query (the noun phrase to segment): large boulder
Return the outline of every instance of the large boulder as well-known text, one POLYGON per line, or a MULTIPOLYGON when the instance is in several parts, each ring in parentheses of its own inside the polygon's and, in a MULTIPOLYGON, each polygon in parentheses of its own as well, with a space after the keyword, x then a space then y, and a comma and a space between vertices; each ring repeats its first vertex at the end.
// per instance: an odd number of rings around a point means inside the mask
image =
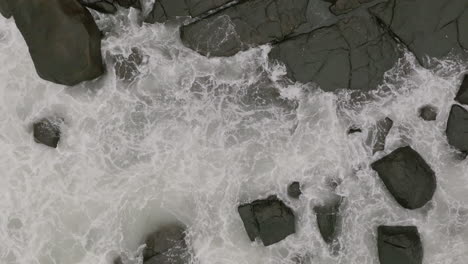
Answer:
POLYGON ((148 236, 145 242, 146 246, 143 252, 143 258, 144 264, 186 264, 190 262, 190 254, 186 243, 185 228, 178 224, 169 224, 171 225, 164 226, 148 236))
POLYGON ((416 209, 421 207, 431 200, 436 188, 436 180, 435 173, 422 157, 414 150, 409 146, 405 146, 397 149, 379 160, 374 162, 371 166, 378 174, 384 183, 386 187, 400 205, 405 208, 410 209, 416 209))
POLYGON ((246 1, 225 9, 199 21, 182 27, 180 31, 182 41, 188 47, 206 56, 231 56, 240 51, 245 50, 251 47, 268 43, 282 41, 288 36, 295 32, 298 27, 307 22, 307 7, 310 0, 298 0, 294 1, 286 0, 253 0, 246 1))
POLYGON ((7 2, 9 6, 18 28, 21 32, 27 44, 37 72, 42 79, 66 85, 74 85, 83 81, 95 79, 104 73, 101 54, 101 34, 89 11, 76 0, 1 0, 7 2))
POLYGON ((114 4, 113 0, 79 0, 81 4, 87 7, 95 10, 102 13, 113 14, 117 12, 117 8, 114 4))
POLYGON ((445 1, 435 0, 415 0, 411 1, 403 0, 391 0, 370 8, 371 12, 380 19, 411 52, 413 52, 421 64, 429 67, 427 57, 443 58, 451 53, 458 54, 465 54, 462 49, 468 49, 468 28, 467 17, 468 5, 466 0, 449 0, 445 1))
POLYGON ((253 203, 243 204, 238 207, 238 211, 243 222, 247 233, 251 241, 254 241, 256 237, 260 238, 265 246, 269 246, 282 240, 295 232, 295 217, 293 211, 275 196, 271 196, 266 199, 253 201, 253 203))
POLYGON ((448 143, 463 153, 468 154, 468 111, 461 106, 457 105, 452 105, 447 124, 446 130, 446 134, 448 139, 448 143))
POLYGON ((12 15, 9 5, 8 1, 7 0, 3 0, 1 1, 0 2, 0 13, 6 18, 10 18, 12 15))
POLYGON ((317 223, 320 233, 322 237, 326 243, 330 244, 336 240, 338 232, 339 216, 339 212, 340 206, 342 202, 342 197, 338 197, 324 205, 317 206, 313 208, 316 214, 317 223))
POLYGON ((269 55, 272 61, 278 61, 284 64, 287 70, 287 76, 292 80, 304 83, 315 82, 325 91, 335 91, 339 89, 349 89, 367 92, 376 88, 381 82, 386 71, 392 68, 401 55, 396 42, 388 32, 380 27, 375 19, 365 12, 360 15, 342 19, 335 25, 318 29, 306 34, 294 37, 275 45, 269 55))
POLYGON ((216 9, 234 0, 156 0, 152 10, 148 16, 145 20, 146 23, 154 23, 158 22, 161 23, 180 17, 188 16, 195 17, 199 16, 211 10, 216 9))
POLYGON ((415 226, 378 226, 378 236, 377 241, 380 264, 422 264, 423 258, 423 248, 419 233, 415 226))
POLYGON ((63 119, 56 117, 48 117, 50 118, 45 118, 38 121, 33 124, 33 134, 35 142, 54 148, 57 148, 61 135, 61 127, 63 123, 63 119))
MULTIPOLYGON (((462 104, 468 105, 468 75, 465 75, 463 80, 461 84, 458 92, 455 98, 455 100, 462 104)), ((468 21, 467 22, 468 24, 468 21)))

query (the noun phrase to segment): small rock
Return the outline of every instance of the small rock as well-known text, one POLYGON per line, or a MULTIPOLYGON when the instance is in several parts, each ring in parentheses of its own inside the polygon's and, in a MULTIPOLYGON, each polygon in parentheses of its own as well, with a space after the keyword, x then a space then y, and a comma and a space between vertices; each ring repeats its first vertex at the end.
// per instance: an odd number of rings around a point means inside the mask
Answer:
POLYGON ((297 181, 293 182, 288 186, 287 192, 290 197, 293 198, 297 199, 302 194, 299 181, 298 183, 297 181))
POLYGON ((428 121, 432 121, 436 120, 436 119, 438 112, 436 107, 429 105, 425 105, 419 109, 419 116, 424 120, 428 121))
POLYGON ((452 105, 447 124, 446 130, 446 134, 448 139, 448 143, 460 151, 464 153, 468 153, 468 111, 461 106, 457 105, 452 105))
POLYGON ((295 217, 293 211, 275 196, 271 196, 266 199, 253 201, 252 203, 247 204, 243 204, 238 207, 238 211, 243 222, 247 233, 251 241, 254 241, 256 237, 260 237, 265 247, 278 242, 284 239, 295 232, 295 217))
POLYGON ((423 248, 419 233, 415 226, 378 226, 378 251, 380 264, 422 264, 423 256, 423 248))
POLYGON ((362 132, 361 128, 353 126, 352 126, 348 129, 347 134, 350 135, 348 134, 360 133, 362 132))
POLYGON ((455 98, 455 100, 462 104, 468 105, 468 75, 465 75, 459 90, 455 98))
POLYGON ((143 252, 143 258, 144 264, 182 264, 189 263, 190 258, 187 246, 185 240, 185 229, 181 226, 177 224, 172 224, 164 227, 149 235, 146 240, 146 247, 143 252))
POLYGON ((314 210, 316 214, 317 220, 317 224, 319 228, 320 233, 326 243, 330 244, 336 239, 339 213, 339 209, 342 202, 342 196, 336 199, 325 205, 315 207, 314 210))
POLYGON ((136 78, 140 72, 138 68, 143 62, 144 57, 140 51, 136 48, 132 48, 132 52, 127 58, 122 55, 117 55, 115 58, 115 63, 114 68, 118 79, 130 82, 136 78))
POLYGON ((61 134, 60 127, 63 122, 63 119, 57 118, 45 118, 33 124, 33 133, 35 142, 43 144, 53 148, 57 148, 58 143, 60 139, 61 134))
POLYGON ((80 3, 85 6, 95 10, 102 13, 113 14, 117 13, 117 9, 112 0, 80 0, 80 3))
POLYGON ((373 163, 371 166, 378 174, 391 194, 402 207, 409 209, 416 209, 421 207, 431 200, 436 188, 436 180, 435 173, 422 157, 414 150, 409 146, 405 146, 397 149, 388 155, 373 163))
POLYGON ((376 125, 375 131, 373 134, 373 140, 374 144, 373 149, 373 154, 377 153, 375 152, 383 151, 385 148, 386 137, 387 137, 390 131, 393 126, 393 120, 387 117, 386 118, 378 121, 376 125))

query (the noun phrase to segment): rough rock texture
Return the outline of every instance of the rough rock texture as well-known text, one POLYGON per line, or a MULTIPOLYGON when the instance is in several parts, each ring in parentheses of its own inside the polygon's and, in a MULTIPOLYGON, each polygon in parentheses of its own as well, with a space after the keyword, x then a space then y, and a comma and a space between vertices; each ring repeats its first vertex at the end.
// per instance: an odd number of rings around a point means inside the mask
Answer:
POLYGON ((428 121, 432 121, 436 120, 438 112, 436 107, 429 105, 425 105, 419 109, 419 116, 424 120, 428 121))
POLYGON ((79 0, 81 4, 85 6, 100 12, 103 13, 113 14, 117 12, 117 8, 114 4, 113 0, 79 0))
POLYGON ((299 182, 295 181, 296 182, 292 182, 288 187, 287 192, 289 196, 289 197, 293 198, 298 199, 301 194, 302 194, 300 184, 299 182))
POLYGON ((373 163, 371 166, 378 174, 391 194, 402 207, 409 209, 416 209, 421 207, 431 200, 436 188, 436 180, 435 173, 422 157, 414 150, 409 146, 405 146, 397 149, 388 155, 373 163))
POLYGON ((163 227, 148 236, 146 240, 146 247, 143 252, 143 258, 144 264, 184 264, 189 263, 190 257, 185 240, 185 229, 181 226, 177 224, 172 224, 163 227))
POLYGON ((0 13, 6 18, 10 18, 12 15, 12 13, 10 9, 9 4, 7 0, 4 0, 0 1, 0 13))
POLYGON ((144 57, 142 53, 137 49, 133 48, 131 54, 127 57, 119 54, 115 57, 115 61, 114 68, 118 79, 131 82, 140 74, 138 67, 143 63, 144 57))
POLYGON ((40 77, 46 80, 65 85, 74 85, 86 80, 90 80, 100 76, 104 71, 101 54, 101 34, 88 10, 75 0, 8 0, 14 19, 28 46, 33 62, 40 77))
POLYGON ((33 134, 35 142, 54 148, 57 148, 58 144, 60 140, 61 132, 60 127, 63 122, 63 119, 55 117, 45 118, 33 124, 33 134))
POLYGON ((275 196, 271 196, 266 199, 254 201, 248 204, 243 204, 238 207, 238 211, 243 222, 247 233, 251 241, 254 241, 256 237, 260 237, 264 245, 267 246, 279 242, 291 234, 295 233, 295 217, 293 211, 275 196))
MULTIPOLYGON (((465 75, 461 85, 457 94, 455 98, 455 100, 462 104, 468 105, 468 75, 465 75)), ((468 21, 467 22, 468 24, 468 21)))
POLYGON ((375 0, 336 0, 330 8, 331 12, 337 15, 341 14, 346 13, 360 6, 365 3, 369 3, 375 0))
POLYGON ((338 224, 339 216, 339 209, 342 202, 342 196, 324 205, 320 206, 313 207, 316 214, 317 222, 318 227, 321 235, 326 243, 331 244, 337 237, 338 224))
POLYGON ((464 153, 468 154, 468 111, 461 106, 457 105, 452 105, 447 124, 446 130, 446 134, 448 139, 448 143, 460 151, 464 153))
POLYGON ((384 73, 392 67, 401 55, 396 42, 386 31, 379 27, 375 19, 366 13, 359 16, 355 16, 343 19, 335 25, 319 29, 306 34, 291 38, 274 46, 270 54, 270 59, 284 63, 287 69, 287 76, 292 80, 304 83, 315 82, 325 91, 334 91, 340 89, 347 89, 360 90, 364 92, 375 89, 382 81, 384 73))
POLYGON ((464 23, 467 19, 468 1, 464 0, 449 0, 445 1, 435 0, 389 0, 370 9, 372 13, 378 17, 415 55, 421 64, 425 66, 429 66, 426 56, 441 58, 447 55, 451 52, 455 54, 463 54, 463 48, 468 49, 467 42, 467 37, 468 23, 464 23))
POLYGON ((233 6, 206 18, 185 26, 181 27, 181 39, 186 46, 206 56, 231 56, 240 51, 245 50, 251 47, 273 42, 281 41, 294 32, 296 28, 307 22, 306 11, 309 0, 296 0, 292 5, 290 0, 251 0, 233 6))
POLYGON ((422 264, 423 258, 423 248, 419 233, 415 226, 378 226, 378 249, 380 264, 422 264))
POLYGON ((369 137, 367 140, 368 144, 373 144, 373 154, 377 153, 379 151, 383 151, 385 148, 386 138, 388 135, 390 131, 393 126, 393 120, 387 117, 386 118, 379 120, 376 124, 372 131, 369 135, 369 137))
POLYGON ((148 16, 145 20, 146 23, 153 23, 157 22, 162 23, 175 18, 180 17, 187 16, 196 17, 201 15, 209 11, 220 7, 234 0, 156 0, 152 10, 148 16))

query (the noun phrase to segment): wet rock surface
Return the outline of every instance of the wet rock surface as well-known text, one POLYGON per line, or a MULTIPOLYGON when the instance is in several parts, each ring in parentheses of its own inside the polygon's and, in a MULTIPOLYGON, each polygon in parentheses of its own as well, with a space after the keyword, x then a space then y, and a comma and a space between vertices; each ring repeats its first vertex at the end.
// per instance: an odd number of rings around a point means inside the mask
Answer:
POLYGON ((95 10, 102 13, 113 14, 117 12, 117 8, 114 4, 113 0, 80 0, 80 3, 85 6, 95 10))
POLYGON ((301 191, 301 187, 299 182, 295 181, 296 182, 293 182, 289 185, 288 186, 287 192, 289 197, 293 198, 298 199, 302 193, 301 191))
POLYGON ((423 248, 419 233, 415 226, 378 226, 378 237, 377 239, 380 264, 422 264, 423 256, 423 248))
MULTIPOLYGON (((461 84, 458 92, 455 98, 455 100, 462 104, 468 105, 468 75, 465 75, 461 84)), ((468 24, 468 21, 467 22, 468 24)))
POLYGON ((429 105, 425 105, 419 109, 419 116, 424 120, 428 121, 432 121, 436 120, 438 112, 436 107, 429 105))
POLYGON ((446 131, 447 138, 449 144, 458 150, 466 154, 468 153, 468 111, 464 107, 457 105, 452 105, 447 124, 446 131))
POLYGON ((143 264, 185 264, 190 262, 190 256, 185 239, 185 228, 178 224, 169 224, 171 225, 164 226, 148 236, 145 242, 146 243, 146 247, 143 252, 143 264))
POLYGON ((17 26, 21 32, 27 44, 37 72, 41 78, 53 82, 66 85, 74 85, 87 80, 91 80, 100 76, 104 72, 101 55, 101 34, 89 11, 75 0, 17 0, 8 2, 17 26))
POLYGON ((55 117, 51 117, 49 118, 44 118, 33 124, 33 134, 35 142, 54 148, 57 148, 61 136, 61 132, 60 127, 63 123, 63 119, 55 117))
POLYGON ((436 189, 436 177, 434 172, 422 157, 414 150, 409 146, 405 146, 397 149, 379 160, 372 163, 371 167, 376 171, 390 193, 401 206, 408 209, 416 209, 421 207, 431 200, 436 189))
POLYGON ((385 145, 386 139, 390 131, 393 126, 393 120, 387 117, 386 118, 379 120, 376 124, 368 140, 369 141, 373 143, 373 154, 374 154, 385 149, 385 145))
POLYGON ((331 244, 337 237, 338 232, 339 216, 339 210, 342 203, 342 197, 337 197, 333 200, 324 205, 314 207, 314 211, 316 214, 317 223, 320 233, 322 237, 326 243, 331 244))
POLYGON ((114 57, 114 62, 115 60, 114 68, 117 78, 121 80, 130 82, 134 80, 140 73, 139 67, 144 61, 144 56, 139 49, 133 48, 131 51, 130 55, 126 56, 120 54, 114 57))
POLYGON ((260 237, 265 247, 276 243, 284 239, 295 232, 295 217, 293 211, 275 196, 271 196, 266 199, 253 201, 252 203, 247 204, 243 204, 238 207, 238 211, 243 222, 246 231, 251 241, 254 241, 256 237, 260 237))

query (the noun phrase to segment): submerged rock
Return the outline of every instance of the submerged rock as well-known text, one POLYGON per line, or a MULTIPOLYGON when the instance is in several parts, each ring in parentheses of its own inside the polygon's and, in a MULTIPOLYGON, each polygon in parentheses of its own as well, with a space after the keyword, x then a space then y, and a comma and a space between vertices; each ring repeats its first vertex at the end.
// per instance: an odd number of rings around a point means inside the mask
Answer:
POLYGON ((254 201, 248 204, 243 204, 238 207, 238 211, 243 222, 247 233, 251 241, 254 241, 256 237, 260 237, 260 238, 265 246, 269 246, 282 240, 295 232, 295 217, 293 211, 275 196, 271 196, 266 199, 254 201))
POLYGON ((378 121, 376 125, 375 130, 372 132, 371 139, 374 144, 373 147, 373 154, 377 153, 375 152, 383 151, 385 148, 386 137, 387 137, 390 131, 393 126, 393 120, 387 117, 386 118, 378 121))
POLYGON ((63 119, 54 117, 49 118, 45 118, 33 124, 33 134, 35 142, 54 148, 57 148, 60 139, 61 133, 60 127, 63 122, 63 119))
POLYGON ((143 260, 144 264, 187 264, 190 260, 190 256, 185 239, 185 229, 181 226, 177 224, 172 224, 163 227, 148 236, 146 240, 146 247, 143 252, 143 260))
POLYGON ((423 248, 419 233, 415 226, 378 226, 378 251, 380 264, 422 264, 423 258, 423 248))
POLYGON ((81 4, 85 6, 95 10, 102 13, 113 14, 117 12, 117 9, 113 2, 113 0, 79 0, 81 4))
POLYGON ((144 58, 143 54, 136 48, 132 48, 131 54, 127 57, 120 55, 115 56, 115 61, 114 68, 118 79, 131 82, 137 77, 140 72, 138 68, 143 62, 144 58))
POLYGON ((342 202, 342 197, 338 197, 340 198, 335 199, 327 204, 320 206, 313 207, 316 214, 317 222, 318 227, 321 235, 326 243, 330 244, 337 238, 337 234, 339 218, 339 209, 342 202))
POLYGON ((433 106, 429 105, 425 105, 419 109, 419 116, 424 120, 428 121, 432 121, 436 120, 437 114, 437 108, 433 106))
POLYGON ((66 85, 72 85, 99 77, 104 71, 101 54, 101 34, 89 11, 76 0, 7 0, 18 28, 22 34, 27 44, 37 72, 42 79, 66 85))
POLYGON ((294 32, 296 28, 307 22, 307 18, 306 13, 309 0, 298 0, 294 1, 286 0, 253 0, 242 2, 196 22, 182 27, 180 31, 182 42, 188 47, 206 56, 231 56, 240 51, 245 50, 251 47, 273 42, 281 41, 294 32))
MULTIPOLYGON (((461 85, 457 94, 455 98, 455 100, 462 104, 468 105, 468 75, 465 75, 461 85)), ((468 21, 467 22, 468 24, 468 21)))
POLYGON ((295 181, 296 182, 292 182, 288 187, 287 191, 288 195, 292 198, 298 199, 301 194, 302 194, 300 184, 299 182, 295 181))
POLYGON ((422 157, 414 150, 409 146, 405 146, 397 149, 379 160, 374 162, 371 166, 378 174, 384 183, 386 187, 400 205, 405 208, 410 209, 416 209, 421 207, 431 200, 436 188, 436 180, 435 173, 422 157))
POLYGON ((448 143, 463 153, 468 154, 468 111, 461 106, 457 105, 452 105, 447 124, 446 130, 446 134, 448 139, 448 143))
POLYGON ((362 129, 358 127, 354 126, 352 126, 348 129, 347 134, 350 135, 348 134, 361 133, 362 131, 362 129))

